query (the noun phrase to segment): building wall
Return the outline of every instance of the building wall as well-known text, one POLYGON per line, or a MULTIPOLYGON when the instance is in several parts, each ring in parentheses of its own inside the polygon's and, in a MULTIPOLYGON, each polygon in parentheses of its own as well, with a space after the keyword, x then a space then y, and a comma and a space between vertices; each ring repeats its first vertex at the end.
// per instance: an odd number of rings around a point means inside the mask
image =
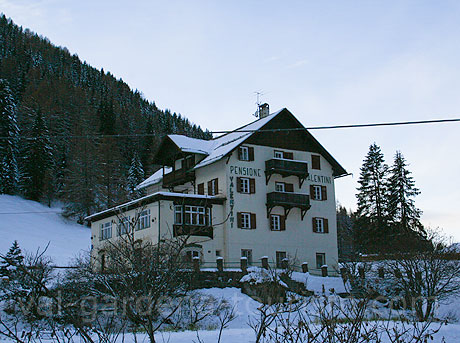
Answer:
MULTIPOLYGON (((284 177, 273 174, 267 186, 265 176, 265 161, 273 158, 276 149, 264 146, 246 145, 254 147, 254 161, 239 161, 237 148, 230 157, 196 170, 196 184, 189 183, 174 188, 175 192, 197 193, 197 184, 204 183, 205 194, 208 194, 207 182, 218 177, 219 196, 227 198, 223 205, 213 205, 212 216, 214 239, 203 237, 194 237, 189 241, 202 245, 202 259, 204 267, 215 265, 217 250, 226 261, 236 266, 241 256, 241 249, 251 249, 254 262, 258 263, 263 256, 268 256, 270 261, 275 263, 276 251, 283 251, 299 265, 304 262, 308 262, 310 269, 314 271, 316 267, 316 253, 324 253, 330 270, 336 267, 338 259, 337 252, 337 237, 334 183, 332 166, 321 156, 321 170, 312 170, 311 165, 311 152, 278 149, 293 153, 295 160, 307 161, 310 176, 299 189, 299 179, 294 176, 284 177), (286 231, 271 231, 266 209, 267 193, 275 191, 276 181, 293 183, 295 193, 310 194, 310 184, 326 186, 327 192, 327 201, 310 200, 311 207, 301 221, 301 209, 293 208, 286 219, 286 231), (250 212, 256 214, 256 229, 252 230, 237 228, 237 212, 250 212), (236 177, 249 177, 255 179, 256 194, 242 194, 237 192, 236 177), (328 218, 329 233, 313 233, 312 217, 328 218)), ((135 232, 135 237, 158 242, 158 237, 171 238, 174 220, 174 207, 172 201, 161 200, 146 206, 151 209, 151 228, 135 232)), ((99 241, 99 224, 112 220, 118 224, 118 217, 112 217, 92 223, 92 241, 95 248, 94 253, 104 245, 105 241, 99 241)), ((164 190, 160 183, 147 188, 148 194, 164 190)), ((284 215, 284 208, 275 206, 271 214, 284 215)), ((131 210, 126 213, 133 218, 137 210, 131 210)), ((112 240, 116 238, 114 224, 112 240)))
MULTIPOLYGON (((299 189, 298 177, 293 176, 285 177, 275 174, 270 178, 268 185, 266 185, 265 173, 265 161, 274 158, 274 148, 259 146, 254 146, 254 161, 238 161, 238 151, 234 151, 227 165, 227 212, 231 211, 230 200, 234 201, 233 215, 231 215, 227 224, 227 237, 228 247, 225 256, 227 260, 238 260, 241 255, 241 249, 252 249, 253 261, 258 262, 262 256, 268 256, 270 261, 275 262, 276 251, 285 251, 289 257, 297 259, 297 264, 308 262, 311 270, 316 268, 316 253, 325 253, 328 266, 333 269, 337 264, 337 238, 334 183, 332 175, 332 166, 321 156, 321 170, 311 170, 311 152, 293 151, 294 159, 308 162, 310 176, 299 189), (291 210, 287 218, 285 231, 271 231, 266 211, 267 193, 275 191, 275 181, 294 183, 294 193, 310 194, 310 184, 327 186, 327 201, 310 200, 311 208, 307 213, 303 220, 301 220, 300 209, 295 208, 291 210), (247 212, 256 213, 257 224, 254 230, 237 228, 237 212, 247 212), (251 177, 255 179, 256 190, 255 194, 241 194, 236 191, 236 178, 238 177, 251 177), (328 218, 329 233, 313 233, 312 217, 328 218), (229 191, 233 187, 233 192, 229 191)), ((272 210, 272 214, 284 215, 284 208, 276 207, 272 210)))

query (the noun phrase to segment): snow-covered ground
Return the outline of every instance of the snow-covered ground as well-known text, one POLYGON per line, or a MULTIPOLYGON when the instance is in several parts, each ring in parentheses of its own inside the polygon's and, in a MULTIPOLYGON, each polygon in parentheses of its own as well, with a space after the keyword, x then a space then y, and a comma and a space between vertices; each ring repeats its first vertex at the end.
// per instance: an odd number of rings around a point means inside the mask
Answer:
POLYGON ((48 207, 36 202, 24 199, 18 196, 0 195, 0 253, 5 254, 12 244, 14 240, 17 240, 23 252, 35 253, 39 249, 43 249, 49 244, 46 255, 52 258, 54 264, 61 266, 66 265, 83 250, 89 250, 91 233, 89 228, 66 220, 60 216, 61 208, 57 207, 48 207))

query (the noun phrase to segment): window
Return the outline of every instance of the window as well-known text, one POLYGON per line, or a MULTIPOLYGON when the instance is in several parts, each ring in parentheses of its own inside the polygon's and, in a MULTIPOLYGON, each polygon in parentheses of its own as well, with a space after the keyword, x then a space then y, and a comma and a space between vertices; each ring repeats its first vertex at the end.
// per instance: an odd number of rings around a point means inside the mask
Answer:
POLYGON ((271 215, 271 221, 270 223, 272 232, 273 231, 280 231, 281 226, 281 222, 280 217, 279 215, 271 215))
POLYGON ((110 221, 111 222, 107 222, 100 225, 100 240, 104 240, 108 239, 112 237, 112 222, 110 221))
POLYGON ((125 234, 129 232, 129 223, 130 217, 128 216, 129 217, 124 217, 120 219, 118 226, 118 235, 120 235, 125 234))
POLYGON ((174 224, 179 225, 183 224, 188 225, 200 226, 211 225, 211 213, 210 208, 206 208, 201 206, 191 206, 187 205, 183 206, 181 205, 176 205, 174 211, 175 209, 175 216, 174 214, 175 219, 174 224))
POLYGON ((217 250, 215 251, 216 257, 221 257, 222 255, 221 250, 217 250))
POLYGON ((256 214, 254 213, 242 212, 238 212, 237 215, 238 227, 244 229, 255 229, 256 227, 256 214))
POLYGON ((312 168, 313 169, 319 170, 321 169, 320 156, 318 155, 312 155, 311 158, 312 164, 311 162, 312 168))
POLYGON ((316 253, 316 267, 317 269, 321 269, 322 266, 325 265, 326 261, 325 257, 325 253, 316 253))
POLYGON ((199 185, 198 183, 197 189, 197 193, 200 195, 204 195, 204 183, 200 183, 199 185))
POLYGON ((316 231, 314 232, 323 233, 324 231, 324 222, 323 218, 315 218, 315 225, 316 231))
POLYGON ((217 195, 218 193, 218 178, 216 178, 208 182, 208 195, 217 195))
POLYGON ((175 211, 175 219, 174 223, 180 225, 184 222, 182 222, 183 206, 179 205, 177 205, 174 207, 175 211))
POLYGON ((242 178, 238 177, 237 180, 237 191, 240 193, 248 194, 252 194, 255 193, 255 179, 251 178, 242 178))
POLYGON ((150 227, 150 209, 146 209, 141 212, 139 216, 138 227, 139 230, 145 229, 150 227))
POLYGON ((188 262, 192 262, 194 258, 200 258, 200 251, 196 250, 187 250, 185 254, 185 261, 188 262))
POLYGON ((281 268, 283 267, 283 263, 282 263, 287 257, 287 256, 286 252, 282 251, 276 251, 276 266, 277 268, 281 268))
POLYGON ((194 206, 185 206, 184 216, 184 220, 185 224, 190 225, 195 225, 204 226, 205 224, 205 209, 204 207, 194 206))
POLYGON ((253 262, 252 251, 251 249, 241 249, 241 257, 243 257, 247 259, 247 261, 248 265, 252 265, 253 262))
POLYGON ((238 150, 238 156, 239 160, 244 161, 253 161, 254 159, 254 147, 240 146, 238 150))
POLYGON ((284 158, 283 151, 281 151, 275 150, 274 153, 274 157, 276 158, 280 158, 280 159, 284 158))
POLYGON ((327 233, 329 232, 328 227, 328 219, 324 218, 314 217, 313 216, 312 221, 313 232, 318 233, 327 233))
POLYGON ((274 156, 275 158, 284 159, 288 159, 292 160, 293 158, 293 154, 292 152, 288 152, 276 150, 274 152, 274 156))
POLYGON ((314 185, 310 185, 310 196, 312 200, 318 200, 323 201, 327 200, 327 190, 326 186, 314 185))
POLYGON ((285 183, 281 182, 276 182, 275 185, 275 191, 278 192, 285 192, 285 183))

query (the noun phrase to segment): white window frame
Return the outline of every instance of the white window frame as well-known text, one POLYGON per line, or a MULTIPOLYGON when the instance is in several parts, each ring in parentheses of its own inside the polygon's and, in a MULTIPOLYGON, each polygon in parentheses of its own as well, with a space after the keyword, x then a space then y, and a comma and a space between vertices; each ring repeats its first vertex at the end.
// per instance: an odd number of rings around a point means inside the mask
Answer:
POLYGON ((285 192, 285 183, 281 182, 275 182, 275 191, 278 192, 285 192))
POLYGON ((280 231, 281 229, 281 216, 279 215, 271 215, 271 219, 270 217, 271 223, 271 230, 274 231, 280 231))
POLYGON ((100 240, 104 240, 112 238, 112 222, 111 221, 104 223, 100 224, 100 240))
POLYGON ((241 257, 245 257, 247 261, 248 265, 252 265, 253 261, 253 258, 252 249, 241 249, 241 257))
POLYGON ((315 232, 320 233, 324 233, 324 218, 315 218, 315 224, 316 228, 315 232))
POLYGON ((126 216, 124 216, 120 218, 118 224, 118 235, 120 236, 129 232, 130 222, 130 216, 124 217, 126 216))
POLYGON ((246 212, 242 212, 241 215, 241 228, 246 229, 251 229, 251 213, 246 212))
POLYGON ((140 230, 145 229, 150 227, 150 209, 146 209, 142 211, 141 211, 139 215, 138 224, 138 230, 140 230))
POLYGON ((240 178, 241 182, 241 193, 250 194, 250 178, 240 178))
POLYGON ((174 210, 174 224, 178 225, 182 225, 183 223, 183 206, 181 205, 175 205, 174 210))
POLYGON ((279 159, 283 159, 284 157, 284 153, 283 151, 275 150, 274 153, 274 157, 279 159))
POLYGON ((216 195, 218 194, 218 190, 216 186, 217 180, 218 179, 212 179, 211 182, 211 194, 209 195, 216 195))
POLYGON ((317 269, 319 269, 324 265, 326 264, 326 254, 324 253, 316 253, 315 260, 317 269), (318 263, 318 257, 321 256, 322 260, 322 262, 320 266, 318 263))
POLYGON ((240 149, 240 160, 245 161, 249 161, 249 147, 243 146, 241 146, 240 149))
POLYGON ((322 200, 322 187, 319 185, 315 185, 313 186, 314 192, 314 200, 322 200))

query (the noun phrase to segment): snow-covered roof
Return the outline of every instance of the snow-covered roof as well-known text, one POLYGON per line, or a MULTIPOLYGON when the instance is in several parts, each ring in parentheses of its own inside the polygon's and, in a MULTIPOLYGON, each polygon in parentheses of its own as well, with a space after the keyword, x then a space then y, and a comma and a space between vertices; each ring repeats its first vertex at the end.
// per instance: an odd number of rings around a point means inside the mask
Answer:
MULTIPOLYGON (((211 140, 205 140, 193 138, 181 135, 168 135, 168 137, 182 152, 202 154, 207 156, 193 168, 196 169, 208 165, 221 159, 237 147, 254 133, 254 130, 258 130, 272 119, 283 110, 283 109, 269 115, 265 118, 261 118, 255 121, 237 129, 231 132, 215 138, 211 140)), ((151 185, 161 182, 163 175, 162 169, 160 169, 137 186, 137 189, 142 189, 151 185)), ((172 169, 168 167, 165 169, 165 173, 169 173, 172 169)))
POLYGON ((84 218, 85 220, 92 221, 98 218, 103 218, 129 210, 131 208, 136 208, 139 203, 147 203, 155 201, 159 199, 184 198, 205 200, 212 201, 217 203, 221 203, 225 198, 218 196, 214 196, 193 194, 189 194, 170 192, 157 192, 131 201, 130 201, 108 209, 98 212, 84 218))
POLYGON ((213 140, 204 140, 195 138, 191 138, 186 136, 180 135, 167 135, 177 146, 180 150, 184 152, 201 154, 208 155, 210 150, 212 149, 213 144, 213 140))
MULTIPOLYGON (((154 184, 160 183, 163 177, 163 169, 161 168, 153 174, 148 178, 139 184, 136 188, 137 189, 142 189, 154 184)), ((164 174, 168 173, 172 171, 172 168, 170 167, 165 167, 164 174)))

